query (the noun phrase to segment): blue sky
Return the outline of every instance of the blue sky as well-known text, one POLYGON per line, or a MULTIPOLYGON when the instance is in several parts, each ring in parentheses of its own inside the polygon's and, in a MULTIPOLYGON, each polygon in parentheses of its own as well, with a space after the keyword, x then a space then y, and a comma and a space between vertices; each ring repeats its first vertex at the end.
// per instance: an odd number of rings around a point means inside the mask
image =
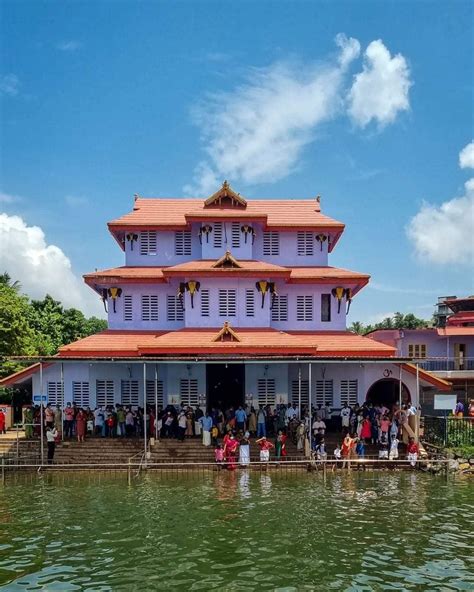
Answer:
POLYGON ((106 222, 131 209, 134 192, 144 196, 179 196, 213 191, 215 182, 228 178, 234 188, 249 197, 309 197, 321 194, 323 212, 346 223, 346 230, 329 263, 372 274, 372 283, 354 301, 350 319, 369 321, 399 310, 429 317, 437 295, 474 293, 474 265, 473 156, 473 5, 469 2, 206 2, 197 0, 177 2, 2 2, 2 47, 0 70, 2 158, 0 176, 0 264, 35 297, 49 290, 68 305, 83 306, 87 312, 100 311, 100 306, 76 278, 88 271, 122 264, 122 254, 106 230, 106 222))

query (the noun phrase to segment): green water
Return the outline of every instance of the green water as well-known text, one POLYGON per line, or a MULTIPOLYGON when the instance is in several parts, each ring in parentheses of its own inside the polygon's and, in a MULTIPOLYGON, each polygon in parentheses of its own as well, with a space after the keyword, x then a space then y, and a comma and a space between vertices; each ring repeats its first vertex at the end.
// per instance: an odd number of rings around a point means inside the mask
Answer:
POLYGON ((328 476, 325 484, 321 475, 222 473, 198 477, 166 478, 155 475, 144 476, 128 487, 125 477, 57 476, 10 478, 0 491, 0 588, 7 590, 103 591, 110 590, 317 590, 325 591, 432 590, 474 590, 474 481, 451 481, 418 473, 386 474, 356 473, 328 476))

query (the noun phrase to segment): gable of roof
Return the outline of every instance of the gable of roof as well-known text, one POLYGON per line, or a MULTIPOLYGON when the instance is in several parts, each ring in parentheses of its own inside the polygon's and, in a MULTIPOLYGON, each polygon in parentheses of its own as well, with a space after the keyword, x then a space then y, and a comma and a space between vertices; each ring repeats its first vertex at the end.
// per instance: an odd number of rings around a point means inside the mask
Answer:
POLYGON ((240 194, 235 192, 230 186, 226 179, 223 183, 221 188, 204 201, 204 208, 215 206, 228 207, 247 207, 247 201, 240 194))

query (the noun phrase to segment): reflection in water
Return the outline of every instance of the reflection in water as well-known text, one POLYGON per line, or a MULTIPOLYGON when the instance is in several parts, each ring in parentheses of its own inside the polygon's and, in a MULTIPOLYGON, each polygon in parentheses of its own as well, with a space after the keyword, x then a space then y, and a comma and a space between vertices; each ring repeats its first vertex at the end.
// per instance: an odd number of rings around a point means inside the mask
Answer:
POLYGON ((123 478, 49 476, 8 481, 0 491, 0 582, 6 590, 120 590, 229 590, 240 592, 267 590, 364 591, 397 590, 474 590, 472 549, 474 545, 472 518, 474 483, 470 481, 448 481, 417 473, 377 473, 353 471, 350 475, 327 475, 326 484, 319 474, 286 476, 274 472, 224 471, 199 478, 168 478, 154 474, 146 475, 128 487, 123 478))

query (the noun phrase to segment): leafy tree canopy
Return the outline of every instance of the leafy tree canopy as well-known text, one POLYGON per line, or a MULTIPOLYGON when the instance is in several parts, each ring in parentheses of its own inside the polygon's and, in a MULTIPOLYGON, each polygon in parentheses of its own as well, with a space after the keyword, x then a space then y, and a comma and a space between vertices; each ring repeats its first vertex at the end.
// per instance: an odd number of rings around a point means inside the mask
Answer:
POLYGON ((364 335, 373 331, 381 329, 413 329, 428 328, 433 326, 431 321, 430 321, 416 317, 413 313, 404 314, 397 311, 393 316, 384 318, 381 322, 371 325, 365 325, 359 321, 353 322, 349 329, 350 330, 358 334, 364 335))
POLYGON ((14 361, 4 359, 10 356, 55 355, 61 346, 87 336, 101 331, 107 328, 107 321, 95 317, 86 318, 82 312, 73 308, 65 309, 60 302, 53 299, 49 294, 42 300, 31 300, 25 295, 21 294, 21 285, 4 272, 0 277, 0 376, 5 376, 22 368, 24 364, 14 361))

